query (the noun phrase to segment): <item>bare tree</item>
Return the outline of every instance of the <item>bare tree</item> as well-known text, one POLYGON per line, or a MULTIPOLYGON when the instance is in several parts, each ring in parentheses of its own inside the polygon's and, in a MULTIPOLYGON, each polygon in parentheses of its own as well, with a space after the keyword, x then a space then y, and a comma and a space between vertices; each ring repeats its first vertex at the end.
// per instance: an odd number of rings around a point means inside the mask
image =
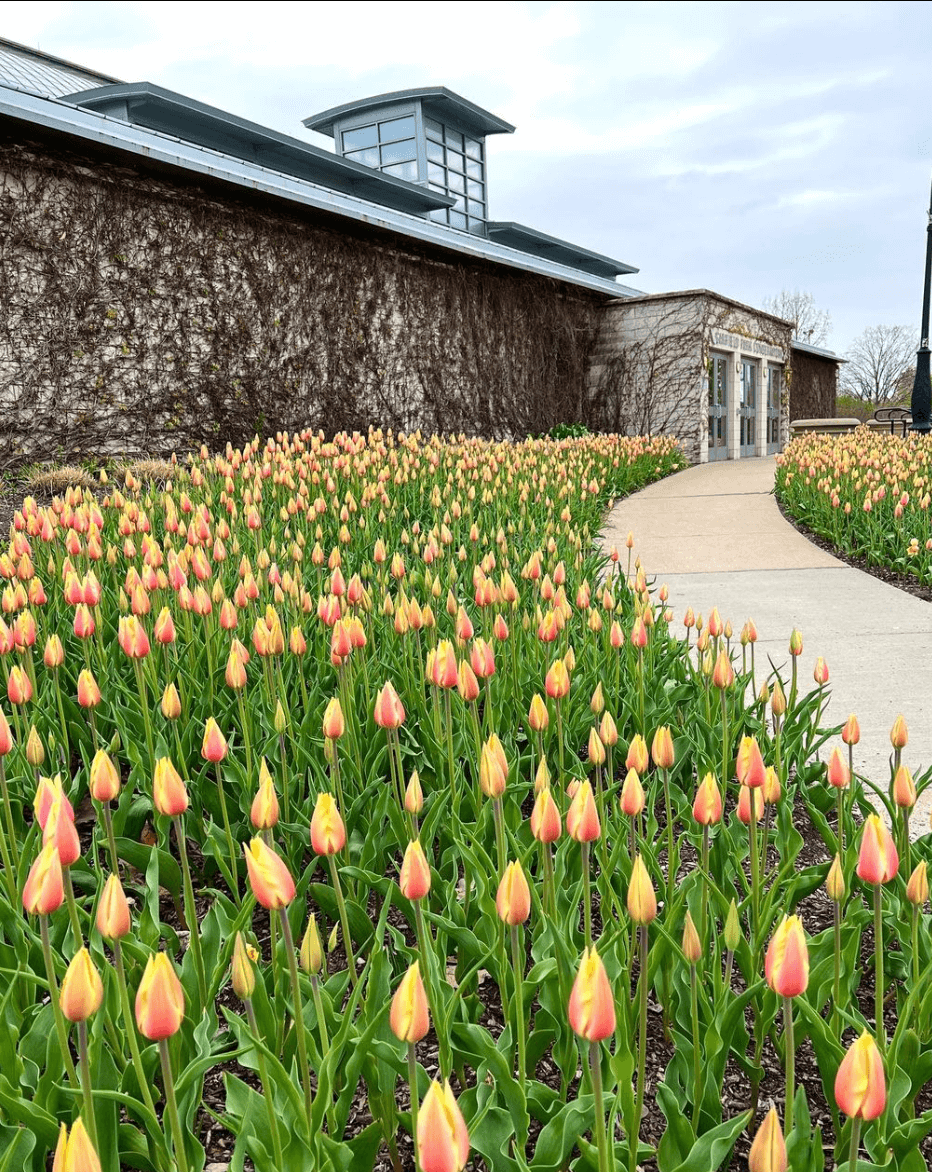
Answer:
POLYGON ((829 312, 817 308, 813 297, 809 292, 783 289, 777 296, 765 298, 762 304, 764 311, 794 323, 793 339, 814 346, 823 346, 827 342, 831 327, 831 317, 829 312))
POLYGON ((913 364, 918 343, 915 333, 909 326, 876 325, 865 329, 852 343, 845 356, 846 360, 840 375, 842 387, 845 392, 865 401, 879 405, 896 397, 903 375, 913 364))

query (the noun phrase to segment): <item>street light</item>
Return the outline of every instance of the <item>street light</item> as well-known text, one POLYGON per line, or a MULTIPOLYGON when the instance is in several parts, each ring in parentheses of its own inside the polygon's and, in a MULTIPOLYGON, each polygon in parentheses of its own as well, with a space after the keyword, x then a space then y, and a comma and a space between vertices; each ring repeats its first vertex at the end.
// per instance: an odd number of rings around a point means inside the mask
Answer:
POLYGON ((930 280, 932 280, 932 198, 930 198, 930 206, 927 230, 927 243, 925 265, 922 316, 920 327, 920 345, 917 355, 916 371, 911 401, 912 421, 911 430, 927 435, 932 429, 930 418, 932 411, 932 385, 930 377, 929 319, 930 313, 930 280))

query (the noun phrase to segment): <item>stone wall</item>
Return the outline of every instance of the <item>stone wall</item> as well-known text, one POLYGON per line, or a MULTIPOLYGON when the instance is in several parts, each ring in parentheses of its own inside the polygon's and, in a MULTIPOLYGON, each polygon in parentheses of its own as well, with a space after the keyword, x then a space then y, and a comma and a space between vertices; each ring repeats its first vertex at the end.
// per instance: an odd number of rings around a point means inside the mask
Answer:
POLYGON ((28 459, 76 459, 110 453, 157 454, 209 444, 240 443, 258 433, 321 426, 327 433, 369 426, 505 436, 542 432, 561 422, 593 423, 601 407, 587 380, 604 297, 551 279, 417 245, 403 237, 214 183, 170 169, 50 136, 23 141, 10 121, 0 133, 0 468, 28 459))

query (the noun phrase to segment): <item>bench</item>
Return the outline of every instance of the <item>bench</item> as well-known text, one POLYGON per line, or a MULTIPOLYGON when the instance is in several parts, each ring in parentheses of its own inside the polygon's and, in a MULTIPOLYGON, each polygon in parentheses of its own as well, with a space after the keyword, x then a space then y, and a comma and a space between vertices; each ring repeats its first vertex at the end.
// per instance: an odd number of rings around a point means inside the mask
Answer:
POLYGON ((912 423, 912 414, 910 409, 899 406, 881 406, 874 411, 873 420, 882 425, 889 424, 889 430, 891 434, 902 434, 905 438, 912 423))

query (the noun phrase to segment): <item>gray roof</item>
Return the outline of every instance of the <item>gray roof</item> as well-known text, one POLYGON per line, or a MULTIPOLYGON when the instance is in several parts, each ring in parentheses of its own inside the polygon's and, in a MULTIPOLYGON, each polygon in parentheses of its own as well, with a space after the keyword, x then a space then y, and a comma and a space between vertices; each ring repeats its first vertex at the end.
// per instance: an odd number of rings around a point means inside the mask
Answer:
POLYGON ((488 238, 532 254, 560 262, 596 275, 612 278, 616 275, 638 273, 637 268, 540 232, 515 222, 491 221, 487 223, 488 238))
POLYGON ((304 119, 303 124, 312 130, 333 137, 334 123, 351 115, 392 106, 420 101, 426 114, 442 122, 450 121, 479 137, 494 133, 513 133, 515 129, 513 125, 446 88, 434 86, 399 90, 343 104, 304 119))
POLYGON ((838 356, 832 351, 818 347, 793 339, 791 343, 791 348, 819 358, 822 358, 840 364, 847 362, 838 356))
POLYGON ((117 80, 111 77, 71 63, 63 59, 27 47, 0 37, 0 84, 9 87, 46 97, 60 97, 79 89, 85 89, 111 83, 117 80))

